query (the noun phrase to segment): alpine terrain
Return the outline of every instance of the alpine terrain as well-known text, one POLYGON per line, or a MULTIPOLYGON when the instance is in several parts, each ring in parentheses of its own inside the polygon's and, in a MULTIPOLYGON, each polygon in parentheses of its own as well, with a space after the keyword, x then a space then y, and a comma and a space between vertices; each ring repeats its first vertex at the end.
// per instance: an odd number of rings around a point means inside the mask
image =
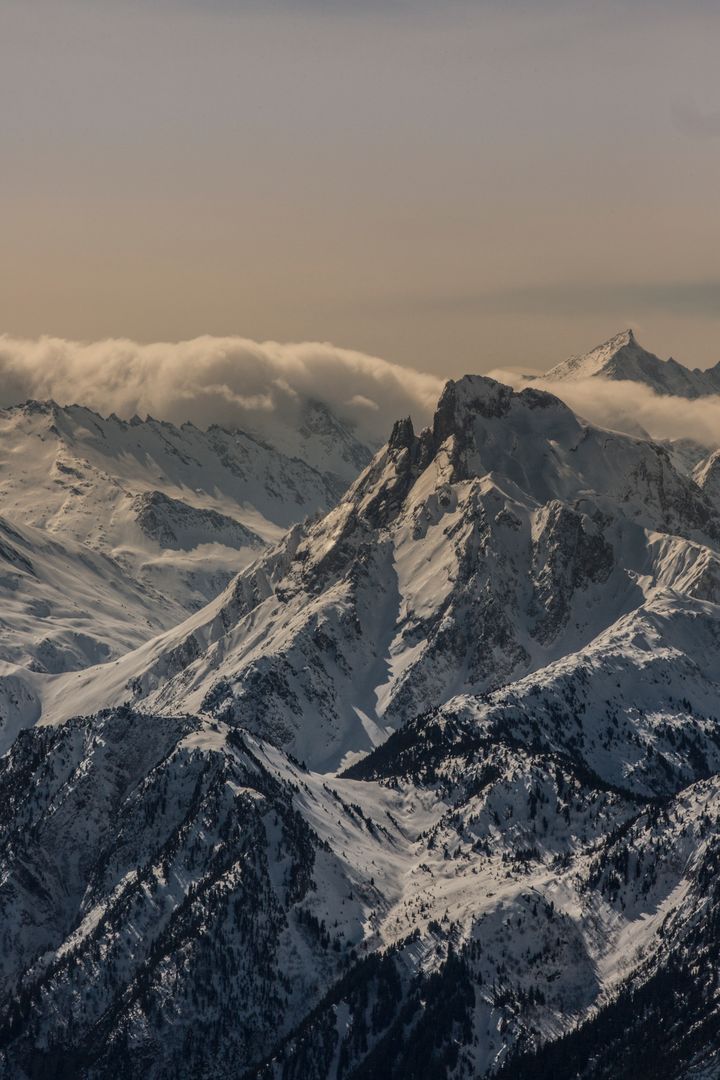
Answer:
POLYGON ((215 427, 206 431, 155 420, 104 418, 84 407, 30 401, 0 413, 0 729, 26 698, 21 670, 53 674, 115 658, 174 625, 221 592, 241 568, 279 540, 290 524, 331 508, 372 456, 371 451, 321 402, 305 402, 297 428, 283 432, 283 450, 257 434, 215 427))
MULTIPOLYGON (((666 445, 589 425, 556 396, 471 375, 446 384, 427 430, 401 418, 374 457, 331 415, 309 417, 299 457, 238 432, 99 417, 82 408, 33 403, 0 413, 0 551, 3 597, 0 793, 0 1075, 25 1080, 185 1080, 575 1080, 706 1080, 720 1076, 720 669, 720 461, 716 452, 681 469, 666 445)), ((656 392, 693 395, 716 377, 648 357, 629 334, 553 374, 651 379, 656 392)))

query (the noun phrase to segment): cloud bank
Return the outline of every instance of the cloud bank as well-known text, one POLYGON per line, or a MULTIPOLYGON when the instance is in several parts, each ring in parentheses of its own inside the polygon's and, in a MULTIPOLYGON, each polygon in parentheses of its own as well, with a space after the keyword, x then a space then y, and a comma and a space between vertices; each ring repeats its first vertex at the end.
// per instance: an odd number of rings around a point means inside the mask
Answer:
POLYGON ((256 430, 274 421, 291 423, 305 400, 320 400, 356 428, 359 437, 378 442, 386 440, 394 420, 410 413, 418 423, 428 422, 444 380, 369 355, 320 343, 283 344, 275 342, 260 343, 237 337, 204 337, 177 343, 140 344, 129 340, 112 339, 93 343, 82 343, 47 337, 29 340, 0 336, 0 407, 6 407, 30 399, 53 399, 60 404, 80 403, 104 415, 115 413, 124 418, 149 415, 179 423, 189 420, 202 427, 215 423, 256 430))
MULTIPOLYGON (((353 426, 361 439, 379 444, 387 439, 394 419, 411 414, 417 428, 429 422, 445 380, 373 356, 323 343, 261 343, 238 337, 202 337, 183 342, 143 344, 121 338, 85 344, 47 336, 36 340, 14 338, 0 335, 0 408, 32 398, 85 405, 104 415, 150 415, 180 424, 189 420, 203 428, 216 423, 274 435, 296 422, 304 401, 320 400, 353 426)), ((489 375, 518 389, 530 385, 546 389, 563 399, 572 409, 597 425, 638 434, 644 431, 656 438, 691 438, 711 448, 720 445, 720 396, 692 400, 658 395, 642 384, 597 379, 553 381, 506 369, 491 371, 489 375)))
POLYGON ((691 400, 681 397, 655 394, 649 387, 632 381, 612 380, 594 377, 575 380, 551 380, 540 377, 530 379, 524 374, 503 369, 490 372, 489 376, 519 389, 531 386, 549 391, 567 403, 575 412, 597 425, 634 434, 646 433, 656 439, 690 438, 710 448, 720 446, 720 396, 714 395, 691 400))

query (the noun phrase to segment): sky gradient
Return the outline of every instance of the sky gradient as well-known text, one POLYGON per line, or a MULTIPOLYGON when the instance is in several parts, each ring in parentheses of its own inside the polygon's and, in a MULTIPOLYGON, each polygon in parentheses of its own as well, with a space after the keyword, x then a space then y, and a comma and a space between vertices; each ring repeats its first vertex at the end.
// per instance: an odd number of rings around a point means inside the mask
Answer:
POLYGON ((297 0, 287 3, 97 0, 0 0, 0 136, 4 153, 0 180, 0 331, 25 338, 48 334, 87 340, 123 336, 150 343, 213 334, 282 341, 329 341, 443 376, 510 365, 546 367, 631 325, 647 347, 695 367, 720 360, 720 79, 717 62, 720 10, 712 3, 465 2, 443 4, 297 0))

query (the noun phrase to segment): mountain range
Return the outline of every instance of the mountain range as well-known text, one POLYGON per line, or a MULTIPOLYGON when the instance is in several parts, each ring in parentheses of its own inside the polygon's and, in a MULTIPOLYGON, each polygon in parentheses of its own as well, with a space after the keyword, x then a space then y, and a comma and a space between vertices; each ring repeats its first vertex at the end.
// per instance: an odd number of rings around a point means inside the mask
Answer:
POLYGON ((190 424, 179 427, 158 420, 104 418, 86 408, 31 401, 0 412, 0 519, 7 570, 0 580, 2 607, 13 609, 0 650, 0 660, 25 662, 41 670, 58 671, 117 656, 204 605, 221 591, 242 566, 279 539, 292 523, 333 506, 349 483, 373 455, 322 403, 307 403, 294 436, 293 455, 258 437, 217 427, 203 431, 190 424), (38 638, 36 621, 41 612, 45 634, 38 638))
MULTIPOLYGON (((0 772, 0 1071, 17 1078, 214 1077, 243 1080, 428 1080, 437 1078, 705 1080, 720 1075, 717 951, 720 922, 720 677, 720 490, 717 451, 685 469, 665 444, 592 426, 552 394, 471 375, 446 384, 428 429, 401 418, 374 457, 334 416, 306 424, 298 439, 326 441, 312 466, 266 443, 239 433, 99 418, 83 409, 29 404, 2 414, 0 559, 15 582, 4 663, 0 772), (60 610, 62 593, 88 616, 81 659, 60 661, 32 627, 64 644, 77 616, 60 610), (215 585, 208 575, 207 544, 223 550, 215 585)), ((650 379, 643 349, 627 333, 551 375, 650 379)))

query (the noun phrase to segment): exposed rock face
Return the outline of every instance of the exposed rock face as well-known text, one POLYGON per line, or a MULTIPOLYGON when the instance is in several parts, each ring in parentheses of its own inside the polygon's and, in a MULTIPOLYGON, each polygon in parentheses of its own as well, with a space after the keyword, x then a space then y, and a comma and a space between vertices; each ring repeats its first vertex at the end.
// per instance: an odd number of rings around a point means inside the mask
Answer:
POLYGON ((201 509, 170 497, 159 491, 143 492, 132 500, 137 524, 148 538, 155 541, 164 549, 179 550, 191 550, 202 544, 221 544, 228 547, 241 548, 246 547, 263 548, 265 544, 262 538, 235 519, 211 509, 201 509))
POLYGON ((588 583, 605 583, 613 570, 614 556, 612 547, 605 539, 598 523, 557 501, 547 503, 536 519, 532 553, 534 596, 539 618, 533 629, 534 635, 541 641, 552 641, 566 623, 570 613, 570 601, 577 589, 588 583))

